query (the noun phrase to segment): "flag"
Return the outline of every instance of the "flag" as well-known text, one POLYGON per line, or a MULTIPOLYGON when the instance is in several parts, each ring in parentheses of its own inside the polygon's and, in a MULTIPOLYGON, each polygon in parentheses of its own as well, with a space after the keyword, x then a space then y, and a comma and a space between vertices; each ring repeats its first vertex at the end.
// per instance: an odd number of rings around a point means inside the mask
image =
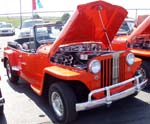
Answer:
POLYGON ((40 0, 37 0, 38 9, 39 8, 43 8, 43 5, 42 5, 40 0))
POLYGON ((36 10, 36 0, 32 0, 32 10, 36 10))
POLYGON ((36 10, 37 8, 41 9, 39 8, 43 8, 43 6, 40 0, 32 0, 32 10, 36 10))

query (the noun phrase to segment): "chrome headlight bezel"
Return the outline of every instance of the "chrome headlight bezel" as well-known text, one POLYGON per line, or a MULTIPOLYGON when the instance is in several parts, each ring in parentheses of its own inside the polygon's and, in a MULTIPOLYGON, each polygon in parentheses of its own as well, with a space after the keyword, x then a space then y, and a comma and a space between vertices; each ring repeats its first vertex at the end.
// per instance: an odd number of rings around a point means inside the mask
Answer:
POLYGON ((99 72, 100 72, 101 68, 101 64, 100 61, 96 60, 92 60, 89 65, 89 69, 91 73, 95 74, 99 72))
POLYGON ((133 53, 129 53, 126 57, 126 61, 128 65, 133 65, 135 58, 134 54, 133 53))

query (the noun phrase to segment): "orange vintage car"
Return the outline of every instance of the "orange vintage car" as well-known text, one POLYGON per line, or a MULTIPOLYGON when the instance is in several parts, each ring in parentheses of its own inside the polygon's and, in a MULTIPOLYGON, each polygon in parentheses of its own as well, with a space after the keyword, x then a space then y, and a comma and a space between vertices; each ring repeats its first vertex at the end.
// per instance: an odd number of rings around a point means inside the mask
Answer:
POLYGON ((150 71, 149 73, 150 67, 150 20, 150 16, 146 15, 142 15, 144 16, 138 16, 137 20, 136 21, 136 27, 131 34, 125 35, 119 35, 115 37, 112 43, 113 49, 116 50, 127 49, 133 52, 136 56, 137 57, 141 58, 143 60, 142 65, 142 69, 145 71, 143 71, 146 77, 150 80, 150 71))
POLYGON ((6 69, 9 80, 13 83, 17 83, 19 77, 21 77, 27 81, 35 92, 39 95, 41 95, 45 92, 48 94, 50 106, 52 108, 54 116, 58 122, 68 123, 76 118, 79 111, 81 111, 97 107, 103 105, 110 105, 112 102, 137 93, 146 85, 147 79, 143 75, 143 73, 140 67, 141 63, 141 59, 134 57, 134 54, 126 50, 116 51, 112 50, 111 42, 123 21, 127 14, 127 11, 122 7, 102 1, 97 1, 78 6, 75 12, 61 31, 57 38, 55 37, 58 32, 53 24, 34 25, 34 37, 21 39, 17 39, 13 42, 9 42, 4 51, 4 57, 3 62, 6 69), (48 29, 52 29, 49 33, 48 29))

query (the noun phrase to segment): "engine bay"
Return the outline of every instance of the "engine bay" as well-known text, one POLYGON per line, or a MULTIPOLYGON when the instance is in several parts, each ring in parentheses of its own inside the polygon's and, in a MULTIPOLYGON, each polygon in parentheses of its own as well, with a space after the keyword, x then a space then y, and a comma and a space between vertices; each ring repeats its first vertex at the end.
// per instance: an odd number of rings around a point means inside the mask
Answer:
POLYGON ((133 48, 143 49, 148 50, 150 50, 150 36, 149 35, 147 36, 142 36, 136 37, 134 41, 133 48))
POLYGON ((102 43, 91 43, 83 42, 85 43, 72 44, 68 45, 64 45, 60 46, 57 52, 56 53, 51 59, 52 62, 61 64, 66 66, 70 66, 82 69, 86 69, 88 65, 88 61, 94 57, 100 56, 101 55, 107 53, 110 53, 110 51, 108 52, 108 50, 104 49, 102 45, 102 43))

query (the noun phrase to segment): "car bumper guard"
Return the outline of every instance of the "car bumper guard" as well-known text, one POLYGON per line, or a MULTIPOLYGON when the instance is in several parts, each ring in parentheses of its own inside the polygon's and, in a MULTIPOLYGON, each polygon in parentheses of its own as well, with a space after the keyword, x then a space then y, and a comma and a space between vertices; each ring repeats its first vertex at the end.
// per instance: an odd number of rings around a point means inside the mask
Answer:
POLYGON ((76 104, 76 111, 80 111, 87 110, 93 108, 95 108, 99 106, 104 105, 104 104, 109 105, 114 101, 124 98, 137 92, 138 92, 146 86, 146 84, 147 80, 145 80, 141 82, 139 80, 140 77, 142 77, 142 75, 137 75, 139 76, 136 76, 127 80, 113 85, 106 87, 94 90, 90 92, 88 96, 88 100, 87 102, 79 103, 76 104), (136 81, 135 85, 132 87, 121 92, 115 93, 117 94, 112 94, 111 96, 110 91, 110 90, 117 87, 125 85, 133 81, 136 81), (92 96, 97 93, 104 92, 102 91, 106 91, 106 97, 100 99, 92 100, 92 96))

